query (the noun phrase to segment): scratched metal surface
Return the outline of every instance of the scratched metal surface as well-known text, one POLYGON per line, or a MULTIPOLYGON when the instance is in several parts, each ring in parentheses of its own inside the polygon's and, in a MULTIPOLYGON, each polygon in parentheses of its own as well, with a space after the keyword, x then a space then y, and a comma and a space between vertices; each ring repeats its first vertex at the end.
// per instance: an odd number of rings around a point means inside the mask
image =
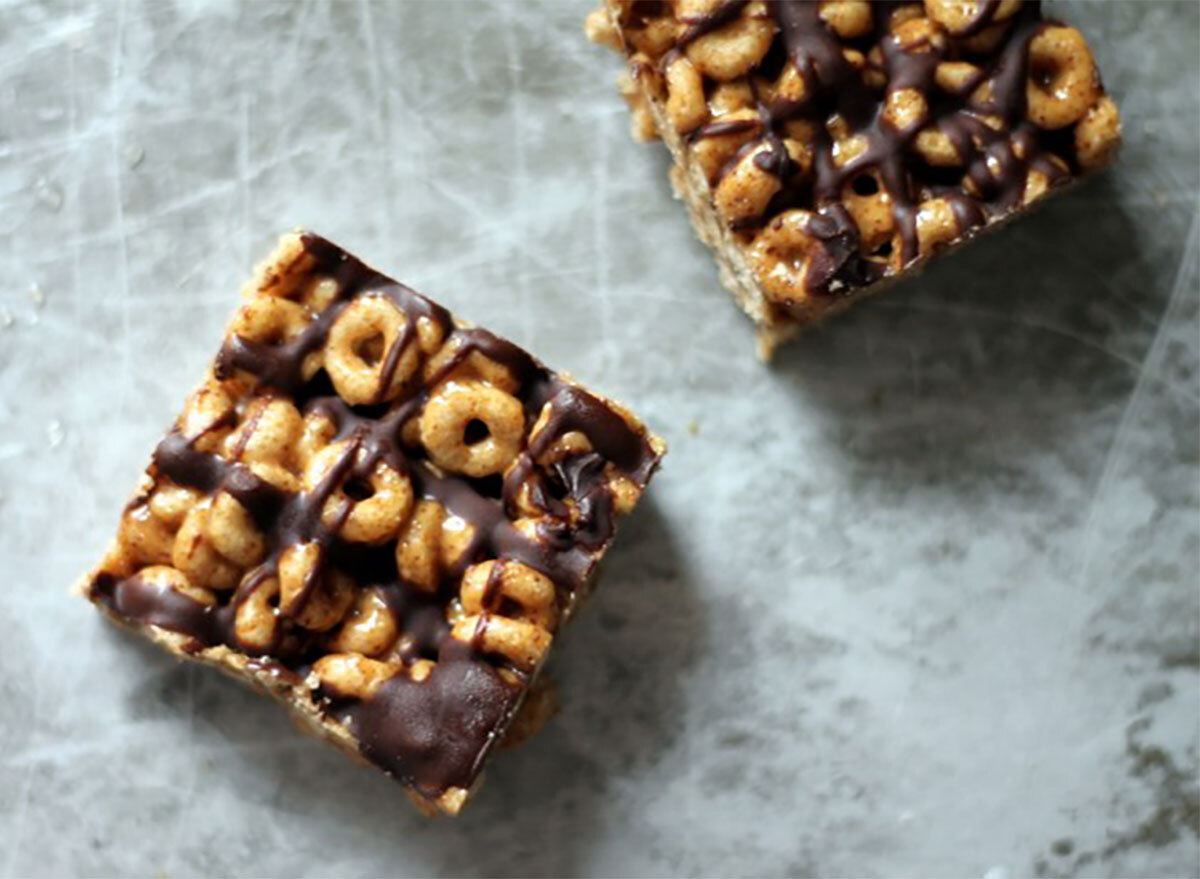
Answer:
POLYGON ((1119 170, 808 337, 767 370, 667 188, 663 150, 629 142, 626 115, 611 87, 615 61, 582 40, 579 3, 70 2, 0 6, 0 840, 4 875, 703 875, 1180 876, 1197 874, 1197 580, 1200 549, 1197 224, 1200 4, 1053 4, 1087 31, 1125 115, 1129 145, 1119 170), (458 823, 419 819, 392 785, 297 734, 276 709, 214 674, 181 666, 107 627, 65 589, 100 553, 146 454, 214 348, 241 281, 279 231, 306 224, 638 409, 673 445, 664 471, 609 562, 605 587, 566 638, 553 667, 565 695, 562 713, 529 747, 496 760, 483 794, 458 823))

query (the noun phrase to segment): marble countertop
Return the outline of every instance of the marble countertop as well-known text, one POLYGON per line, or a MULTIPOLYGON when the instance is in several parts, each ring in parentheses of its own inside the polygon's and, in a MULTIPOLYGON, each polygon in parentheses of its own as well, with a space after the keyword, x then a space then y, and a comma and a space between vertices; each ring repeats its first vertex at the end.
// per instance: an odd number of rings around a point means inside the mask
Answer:
POLYGON ((0 698, 0 875, 312 875, 1195 876, 1200 869, 1198 747, 1200 708, 1200 297, 1197 246, 1200 3, 1051 3, 1087 33, 1124 112, 1128 146, 1119 169, 809 336, 766 369, 754 359, 751 329, 717 285, 713 266, 668 190, 664 149, 630 142, 627 115, 612 86, 617 62, 581 37, 586 3, 312 2, 8 2, 0 5, 0 698), (421 819, 394 785, 297 733, 277 708, 209 671, 184 666, 110 627, 66 589, 99 555, 152 444, 213 352, 242 280, 282 230, 307 225, 639 410, 673 446, 653 490, 612 554, 603 586, 552 661, 565 704, 533 744, 495 760, 483 793, 459 822, 421 819))

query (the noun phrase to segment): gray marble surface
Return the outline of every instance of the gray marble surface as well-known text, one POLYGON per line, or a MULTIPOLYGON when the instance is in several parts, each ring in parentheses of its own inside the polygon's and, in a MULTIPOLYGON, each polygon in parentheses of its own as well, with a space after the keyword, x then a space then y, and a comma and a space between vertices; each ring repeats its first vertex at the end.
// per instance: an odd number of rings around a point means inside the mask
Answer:
POLYGON ((1129 146, 1118 170, 810 336, 766 369, 667 187, 665 151, 629 142, 626 112, 611 87, 616 61, 581 38, 582 3, 71 2, 0 6, 0 844, 2 875, 515 875, 1194 876, 1199 872, 1197 771, 1200 532, 1200 297, 1197 270, 1200 3, 1052 3, 1083 26, 1124 109, 1129 146), (243 278, 281 230, 306 224, 638 409, 673 445, 662 475, 611 557, 604 586, 552 662, 565 697, 561 714, 530 746, 495 761, 482 795, 459 822, 421 819, 392 784, 298 734, 276 708, 212 673, 183 666, 107 626, 66 588, 100 554, 147 452, 212 353, 243 278))

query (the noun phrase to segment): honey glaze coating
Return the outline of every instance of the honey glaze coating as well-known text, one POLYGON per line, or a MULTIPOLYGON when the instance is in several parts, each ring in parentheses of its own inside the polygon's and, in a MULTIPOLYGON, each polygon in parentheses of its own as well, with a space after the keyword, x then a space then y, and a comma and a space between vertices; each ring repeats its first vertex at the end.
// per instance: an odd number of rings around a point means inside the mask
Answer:
POLYGON ((551 372, 526 352, 482 329, 464 326, 437 304, 371 269, 325 239, 307 233, 284 240, 279 259, 260 273, 204 383, 156 449, 138 496, 127 506, 115 545, 87 585, 89 596, 119 618, 182 635, 191 653, 227 648, 276 669, 298 688, 307 688, 326 718, 351 730, 364 756, 446 811, 456 811, 531 685, 559 624, 569 616, 614 534, 616 518, 630 510, 657 466, 665 447, 625 411, 551 372))
POLYGON ((651 96, 662 97, 664 114, 689 161, 696 164, 711 187, 713 209, 740 246, 767 299, 783 308, 834 295, 846 295, 925 260, 939 248, 958 243, 1084 173, 1111 162, 1120 139, 1120 118, 1106 95, 1090 49, 1079 31, 1043 17, 1038 0, 927 0, 920 2, 829 0, 658 2, 611 0, 608 5, 631 65, 651 96))

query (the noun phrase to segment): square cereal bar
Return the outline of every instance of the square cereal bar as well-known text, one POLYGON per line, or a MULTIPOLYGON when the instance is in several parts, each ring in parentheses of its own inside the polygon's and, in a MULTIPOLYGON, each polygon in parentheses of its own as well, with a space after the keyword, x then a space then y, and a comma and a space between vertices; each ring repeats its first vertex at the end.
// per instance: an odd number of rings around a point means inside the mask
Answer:
POLYGON ((425 810, 457 813, 476 784, 485 758, 511 727, 518 711, 536 701, 535 681, 554 637, 592 585, 595 568, 613 539, 616 519, 632 511, 666 448, 626 409, 579 386, 507 341, 457 320, 441 306, 365 265, 325 239, 305 233, 286 236, 247 288, 214 364, 154 453, 105 557, 82 581, 81 592, 109 616, 184 658, 214 665, 284 701, 303 726, 405 783, 414 801, 425 810))
POLYGON ((590 38, 625 53, 629 71, 618 81, 634 112, 634 136, 642 140, 660 134, 673 155, 672 181, 701 239, 714 250, 723 283, 756 324, 762 357, 797 331, 916 271, 939 250, 955 248, 987 227, 1003 222, 1049 193, 1111 163, 1120 140, 1120 120, 1081 32, 1043 16, 1036 0, 926 0, 922 3, 855 0, 675 0, 671 2, 609 0, 586 21, 590 38))

